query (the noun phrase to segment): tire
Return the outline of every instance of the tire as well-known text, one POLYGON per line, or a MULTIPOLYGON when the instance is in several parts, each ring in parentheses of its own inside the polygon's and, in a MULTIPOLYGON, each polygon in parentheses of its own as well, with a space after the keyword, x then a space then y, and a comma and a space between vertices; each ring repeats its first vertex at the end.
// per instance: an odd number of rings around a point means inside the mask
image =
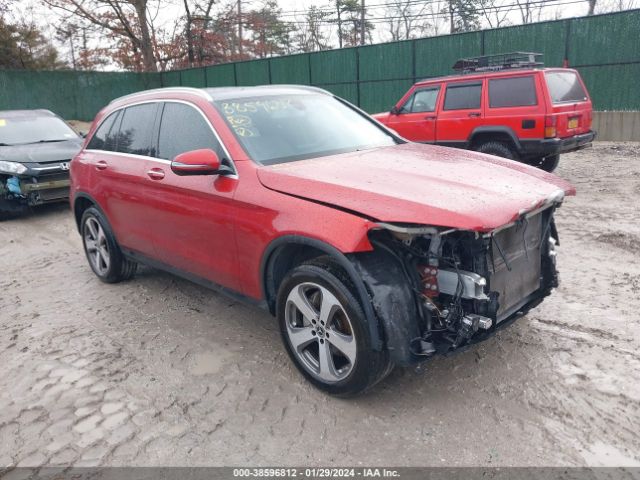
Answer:
POLYGON ((83 213, 81 221, 81 233, 85 254, 92 270, 100 280, 106 283, 115 283, 132 278, 137 270, 137 263, 126 258, 123 254, 116 241, 108 222, 102 212, 94 207, 90 207, 83 213))
POLYGON ((553 172, 557 167, 559 163, 560 155, 556 154, 542 158, 534 159, 530 164, 545 171, 549 172, 553 172))
POLYGON ((296 366, 309 382, 319 389, 332 395, 345 397, 360 394, 373 386, 389 374, 393 367, 386 351, 374 351, 371 346, 368 323, 362 308, 351 290, 347 275, 334 262, 328 261, 301 264, 289 272, 283 280, 278 291, 276 310, 285 349, 296 366))
POLYGON ((476 149, 476 151, 487 154, 493 155, 512 160, 518 160, 518 157, 515 151, 508 145, 502 142, 494 141, 491 141, 480 144, 476 149))

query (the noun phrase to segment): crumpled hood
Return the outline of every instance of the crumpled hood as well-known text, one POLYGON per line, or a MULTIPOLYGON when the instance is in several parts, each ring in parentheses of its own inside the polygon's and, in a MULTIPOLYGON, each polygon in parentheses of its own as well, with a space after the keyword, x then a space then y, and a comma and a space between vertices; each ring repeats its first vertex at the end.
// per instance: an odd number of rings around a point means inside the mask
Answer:
POLYGON ((269 189, 349 210, 378 221, 441 226, 480 231, 489 231, 516 220, 521 214, 548 203, 561 201, 564 195, 575 195, 575 189, 567 182, 554 175, 520 163, 470 151, 411 143, 264 167, 258 169, 258 176, 262 184, 269 189))
POLYGON ((34 163, 44 163, 58 161, 68 161, 74 157, 79 151, 82 145, 83 140, 79 138, 57 142, 33 144, 9 146, 0 146, 0 161, 12 161, 25 164, 34 163))

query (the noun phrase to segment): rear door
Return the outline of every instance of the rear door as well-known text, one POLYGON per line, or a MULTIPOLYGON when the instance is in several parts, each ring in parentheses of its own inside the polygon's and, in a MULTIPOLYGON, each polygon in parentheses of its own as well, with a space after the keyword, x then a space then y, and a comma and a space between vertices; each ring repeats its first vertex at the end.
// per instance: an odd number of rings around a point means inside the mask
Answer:
POLYGON ((437 143, 454 146, 465 146, 468 139, 474 129, 482 124, 482 99, 483 79, 478 80, 452 81, 446 84, 443 101, 438 115, 436 137, 437 143))
POLYGON ((436 136, 436 109, 440 91, 442 86, 438 84, 425 87, 419 87, 415 89, 408 99, 404 102, 397 115, 390 115, 387 125, 405 138, 412 141, 427 143, 431 143, 435 142, 436 136))
POLYGON ((592 123, 592 104, 585 86, 577 71, 568 69, 558 69, 556 70, 545 70, 544 75, 548 99, 548 111, 555 120, 556 131, 559 138, 564 138, 590 132, 592 123))
POLYGON ((491 78, 487 78, 487 99, 484 114, 484 125, 507 127, 520 139, 539 139, 544 137, 545 117, 545 105, 542 96, 536 93, 541 91, 540 76, 531 73, 520 75, 491 78))
POLYGON ((176 175, 171 169, 171 160, 181 153, 194 150, 207 148, 216 152, 222 161, 231 164, 231 160, 210 123, 201 110, 190 103, 167 101, 163 106, 159 128, 156 159, 147 161, 145 171, 147 190, 154 203, 149 212, 149 220, 152 224, 153 240, 158 260, 180 270, 235 290, 240 290, 238 276, 234 222, 233 198, 238 181, 237 176, 202 175, 186 176, 176 175))
POLYGON ((94 169, 92 191, 100 206, 105 212, 118 241, 121 246, 148 255, 153 255, 153 245, 151 239, 147 214, 148 208, 148 199, 145 193, 143 178, 145 163, 151 152, 151 143, 158 105, 154 103, 144 103, 122 109, 110 115, 97 130, 87 147, 85 161, 90 162, 94 169))

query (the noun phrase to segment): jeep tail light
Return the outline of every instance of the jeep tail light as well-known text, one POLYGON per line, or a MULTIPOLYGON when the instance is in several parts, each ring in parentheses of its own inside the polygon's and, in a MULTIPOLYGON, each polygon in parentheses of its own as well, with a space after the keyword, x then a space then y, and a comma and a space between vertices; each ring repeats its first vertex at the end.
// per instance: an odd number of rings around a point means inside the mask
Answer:
POLYGON ((438 276, 438 267, 431 265, 419 265, 418 268, 419 272, 422 282, 423 289, 422 293, 426 296, 431 298, 435 298, 439 295, 438 276))
POLYGON ((551 115, 549 115, 545 117, 545 138, 553 138, 557 136, 556 122, 557 118, 558 117, 551 115))

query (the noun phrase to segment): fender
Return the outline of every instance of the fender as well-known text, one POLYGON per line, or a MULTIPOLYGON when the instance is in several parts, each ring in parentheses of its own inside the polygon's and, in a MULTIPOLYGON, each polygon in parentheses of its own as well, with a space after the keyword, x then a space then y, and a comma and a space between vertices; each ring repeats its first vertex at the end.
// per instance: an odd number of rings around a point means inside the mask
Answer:
POLYGON ((106 215, 104 214, 104 210, 100 207, 99 203, 90 195, 84 192, 80 191, 75 193, 72 200, 71 208, 73 213, 76 220, 76 224, 79 232, 80 232, 80 218, 78 218, 76 211, 76 206, 79 199, 85 199, 92 203, 94 207, 98 209, 105 217, 107 219, 106 215))
POLYGON ((496 133, 508 135, 515 146, 518 152, 522 152, 522 147, 518 138, 514 131, 509 127, 503 126, 487 125, 477 127, 472 131, 469 137, 467 142, 469 146, 473 143, 474 138, 479 134, 483 134, 487 133, 496 134, 496 133))
POLYGON ((417 355, 412 351, 411 345, 412 341, 421 336, 415 296, 414 292, 408 280, 398 259, 383 249, 379 248, 372 252, 365 252, 349 255, 358 273, 370 293, 371 302, 385 334, 386 347, 394 364, 404 366, 414 365, 425 358, 417 355))
POLYGON ((378 321, 374 312, 370 297, 361 276, 350 259, 333 246, 317 239, 298 235, 285 235, 272 241, 265 250, 262 257, 260 267, 260 275, 264 297, 271 306, 276 294, 269 286, 273 283, 273 270, 278 248, 293 244, 310 246, 326 253, 342 267, 349 276, 355 287, 367 320, 372 348, 380 352, 383 348, 383 339, 378 327, 378 321))

